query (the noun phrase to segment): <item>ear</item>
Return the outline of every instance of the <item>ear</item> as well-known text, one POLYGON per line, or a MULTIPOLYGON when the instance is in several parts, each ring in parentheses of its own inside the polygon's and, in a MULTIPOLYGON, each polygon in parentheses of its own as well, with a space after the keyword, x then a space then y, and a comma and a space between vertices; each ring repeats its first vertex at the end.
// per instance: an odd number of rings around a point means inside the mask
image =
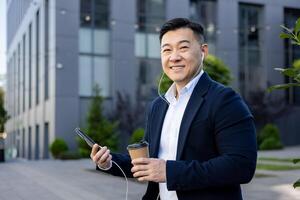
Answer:
POLYGON ((208 46, 207 44, 202 44, 201 46, 201 50, 204 55, 205 58, 208 54, 208 49, 209 51, 208 46))

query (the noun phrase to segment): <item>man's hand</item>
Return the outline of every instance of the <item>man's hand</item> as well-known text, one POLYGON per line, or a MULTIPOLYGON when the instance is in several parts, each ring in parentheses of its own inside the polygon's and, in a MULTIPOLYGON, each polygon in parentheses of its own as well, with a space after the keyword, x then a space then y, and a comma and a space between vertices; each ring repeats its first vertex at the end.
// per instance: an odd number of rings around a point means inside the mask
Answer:
POLYGON ((106 169, 110 167, 111 165, 111 161, 112 157, 110 153, 110 150, 105 146, 101 148, 100 148, 98 144, 94 144, 91 152, 90 156, 94 163, 98 165, 101 169, 106 169))
POLYGON ((147 158, 138 158, 131 161, 134 166, 131 170, 133 174, 133 177, 137 178, 139 182, 140 181, 144 181, 161 182, 166 182, 166 161, 161 159, 147 158))

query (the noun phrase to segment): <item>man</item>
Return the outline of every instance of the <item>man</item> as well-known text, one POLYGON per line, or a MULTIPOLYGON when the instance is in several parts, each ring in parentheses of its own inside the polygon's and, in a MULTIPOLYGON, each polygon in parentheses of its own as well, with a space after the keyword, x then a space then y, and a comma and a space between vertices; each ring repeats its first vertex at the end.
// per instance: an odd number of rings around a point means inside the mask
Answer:
POLYGON ((110 163, 112 159, 124 169, 127 176, 134 177, 141 181, 148 181, 148 187, 143 199, 148 200, 157 199, 158 195, 163 200, 197 200, 238 200, 242 199, 240 184, 249 182, 252 178, 255 170, 257 153, 256 148, 256 136, 253 118, 247 107, 240 97, 232 90, 212 80, 202 69, 204 57, 208 54, 208 48, 203 39, 203 29, 200 25, 183 18, 176 18, 165 23, 160 30, 161 56, 162 67, 165 74, 174 82, 164 96, 156 98, 152 103, 148 112, 145 139, 149 144, 150 158, 139 158, 131 161, 129 156, 125 155, 112 153, 105 147, 98 151, 98 145, 93 146, 91 157, 98 167, 114 175, 122 175, 118 168, 110 163))

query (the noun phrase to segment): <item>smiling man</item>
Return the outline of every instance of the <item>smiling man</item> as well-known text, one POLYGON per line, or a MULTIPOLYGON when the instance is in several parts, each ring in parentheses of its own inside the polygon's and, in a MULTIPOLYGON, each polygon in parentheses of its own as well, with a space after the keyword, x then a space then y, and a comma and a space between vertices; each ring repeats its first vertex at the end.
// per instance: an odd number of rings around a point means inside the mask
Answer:
POLYGON ((252 115, 240 96, 230 89, 212 80, 203 70, 203 59, 208 53, 208 46, 204 43, 203 28, 198 24, 183 18, 176 18, 165 23, 162 27, 160 33, 162 67, 165 74, 174 82, 163 97, 156 98, 152 103, 148 112, 145 139, 149 144, 150 158, 139 158, 131 161, 128 155, 112 153, 105 147, 98 151, 98 146, 94 145, 91 155, 92 160, 96 163, 99 169, 115 175, 122 175, 118 168, 112 164, 111 160, 115 161, 124 169, 127 176, 136 178, 140 181, 148 181, 148 187, 143 200, 154 200, 159 198, 163 200, 238 200, 242 199, 240 184, 249 182, 253 176, 256 164, 256 134, 252 115))

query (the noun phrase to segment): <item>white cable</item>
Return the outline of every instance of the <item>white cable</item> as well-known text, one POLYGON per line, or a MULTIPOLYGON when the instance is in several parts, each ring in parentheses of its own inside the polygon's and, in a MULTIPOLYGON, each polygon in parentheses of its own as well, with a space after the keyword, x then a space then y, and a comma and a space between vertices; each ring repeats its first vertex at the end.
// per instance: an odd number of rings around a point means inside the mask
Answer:
POLYGON ((162 76, 161 76, 157 90, 159 97, 162 99, 169 105, 170 103, 161 95, 160 90, 161 82, 165 73, 163 72, 162 76))
POLYGON ((156 199, 157 200, 159 199, 160 195, 160 193, 158 193, 158 195, 156 199))
POLYGON ((124 199, 128 200, 128 181, 127 177, 125 173, 122 169, 116 162, 112 160, 112 164, 113 162, 120 170, 123 174, 125 178, 126 182, 126 198, 124 199))

